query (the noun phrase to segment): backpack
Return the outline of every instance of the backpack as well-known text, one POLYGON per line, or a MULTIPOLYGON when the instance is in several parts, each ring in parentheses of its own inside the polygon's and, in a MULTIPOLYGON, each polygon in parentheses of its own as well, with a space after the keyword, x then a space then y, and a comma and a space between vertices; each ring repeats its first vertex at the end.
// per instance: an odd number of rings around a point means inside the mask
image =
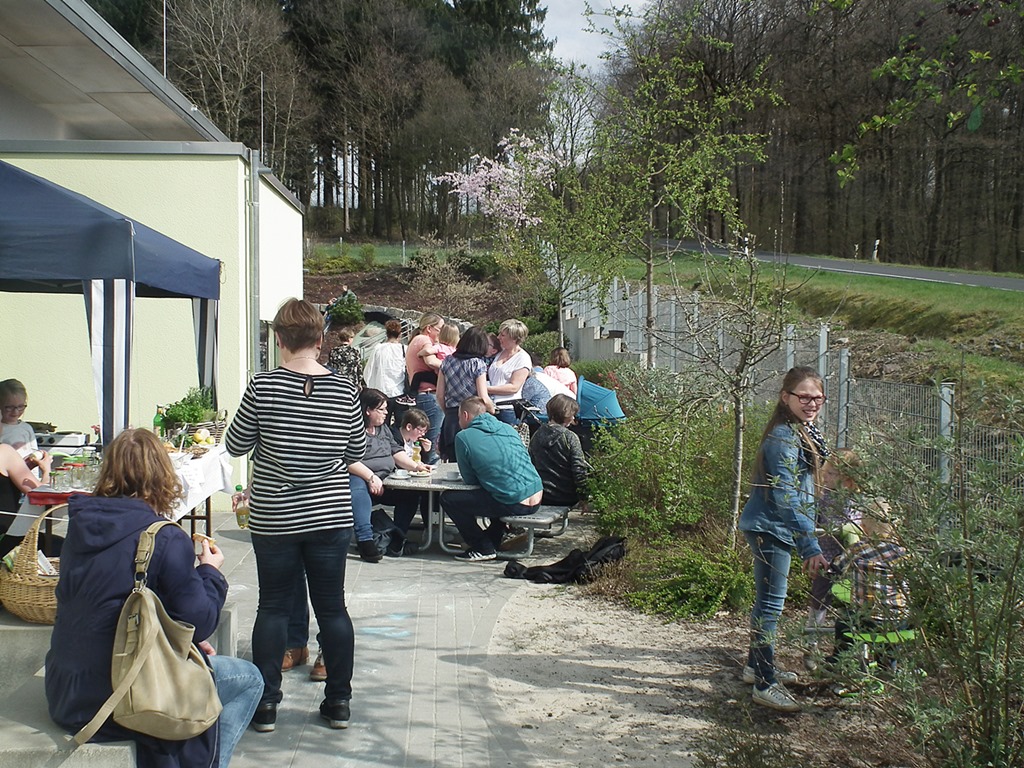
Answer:
POLYGON ((527 567, 514 560, 507 563, 504 573, 505 577, 524 579, 538 583, 586 583, 595 579, 602 565, 622 559, 627 551, 625 537, 606 536, 599 539, 586 554, 581 549, 573 549, 561 560, 549 565, 527 567))
POLYGON ((113 692, 91 721, 74 736, 75 743, 83 744, 91 739, 112 713, 115 723, 131 730, 160 739, 180 740, 199 736, 216 723, 222 708, 211 669, 193 641, 195 626, 170 618, 157 595, 146 586, 147 569, 155 546, 156 532, 165 525, 175 525, 170 520, 152 523, 140 536, 136 557, 136 586, 126 599, 116 626, 111 673, 113 692))

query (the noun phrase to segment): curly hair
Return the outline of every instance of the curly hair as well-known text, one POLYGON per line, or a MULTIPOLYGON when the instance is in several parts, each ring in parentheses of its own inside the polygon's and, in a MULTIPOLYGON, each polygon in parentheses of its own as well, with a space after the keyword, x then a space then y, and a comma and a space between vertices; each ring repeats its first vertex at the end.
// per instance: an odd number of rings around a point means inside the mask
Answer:
POLYGON ((142 429, 125 429, 103 451, 103 461, 94 493, 97 497, 135 497, 147 503, 157 514, 169 518, 183 495, 183 489, 163 444, 152 432, 142 429))

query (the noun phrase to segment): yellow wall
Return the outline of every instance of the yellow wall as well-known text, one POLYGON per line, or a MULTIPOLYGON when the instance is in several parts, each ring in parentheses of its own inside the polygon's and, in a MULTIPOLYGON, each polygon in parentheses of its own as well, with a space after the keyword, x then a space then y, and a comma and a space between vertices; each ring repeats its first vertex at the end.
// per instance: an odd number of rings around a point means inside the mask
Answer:
MULTIPOLYGON (((248 207, 247 164, 236 154, 78 154, 6 153, 2 159, 98 201, 222 262, 222 288, 220 307, 220 402, 233 414, 247 380, 249 330, 246 316, 248 207)), ((87 430, 98 421, 82 296, 0 293, 0 378, 17 377, 25 383, 29 392, 28 420, 54 422, 59 429, 87 430)), ((130 416, 134 426, 150 425, 156 404, 177 401, 197 380, 191 302, 187 299, 137 299, 130 416)), ((261 306, 275 309, 286 296, 301 295, 302 216, 266 182, 260 189, 261 236, 269 241, 261 247, 261 306)))

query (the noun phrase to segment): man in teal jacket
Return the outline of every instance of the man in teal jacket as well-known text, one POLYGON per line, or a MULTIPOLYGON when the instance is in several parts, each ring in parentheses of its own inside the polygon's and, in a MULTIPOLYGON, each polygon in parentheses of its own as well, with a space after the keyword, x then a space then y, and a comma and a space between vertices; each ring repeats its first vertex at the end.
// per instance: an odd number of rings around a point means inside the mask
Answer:
POLYGON ((456 559, 467 561, 494 560, 506 527, 500 520, 502 516, 531 514, 539 508, 542 497, 542 482, 518 433, 511 427, 487 413, 484 401, 477 396, 462 401, 459 410, 460 429, 455 442, 457 462, 464 481, 482 487, 474 490, 452 490, 441 493, 441 506, 455 524, 468 547, 467 551, 457 555, 456 559), (476 521, 476 517, 487 517, 492 521, 485 531, 476 521))

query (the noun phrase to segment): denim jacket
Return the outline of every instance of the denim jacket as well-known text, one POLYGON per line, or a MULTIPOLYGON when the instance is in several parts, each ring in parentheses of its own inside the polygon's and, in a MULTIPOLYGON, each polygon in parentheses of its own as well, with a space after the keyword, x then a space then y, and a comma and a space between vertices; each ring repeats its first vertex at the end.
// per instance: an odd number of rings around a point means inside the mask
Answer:
POLYGON ((747 532, 766 533, 797 549, 799 555, 803 560, 821 553, 815 532, 814 471, 804 457, 799 436, 793 425, 786 423, 775 427, 760 446, 764 475, 768 480, 755 483, 739 520, 739 530, 747 532))

